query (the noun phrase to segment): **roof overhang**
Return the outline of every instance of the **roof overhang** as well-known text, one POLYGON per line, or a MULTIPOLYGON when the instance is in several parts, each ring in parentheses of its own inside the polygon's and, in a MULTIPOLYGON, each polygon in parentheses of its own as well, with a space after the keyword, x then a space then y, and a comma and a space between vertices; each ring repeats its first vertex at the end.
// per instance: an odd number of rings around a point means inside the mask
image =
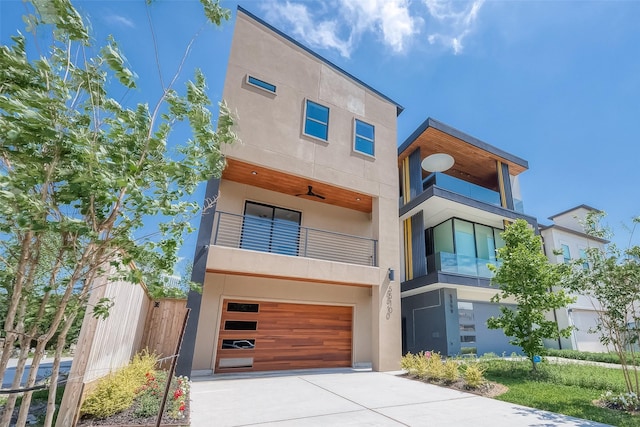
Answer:
POLYGON ((520 158, 455 129, 433 119, 429 118, 402 144, 398 150, 398 165, 419 147, 421 155, 421 160, 432 154, 439 153, 445 153, 451 155, 455 162, 452 168, 444 173, 489 188, 495 187, 496 166, 498 161, 508 165, 510 175, 517 175, 528 169, 528 162, 520 158))

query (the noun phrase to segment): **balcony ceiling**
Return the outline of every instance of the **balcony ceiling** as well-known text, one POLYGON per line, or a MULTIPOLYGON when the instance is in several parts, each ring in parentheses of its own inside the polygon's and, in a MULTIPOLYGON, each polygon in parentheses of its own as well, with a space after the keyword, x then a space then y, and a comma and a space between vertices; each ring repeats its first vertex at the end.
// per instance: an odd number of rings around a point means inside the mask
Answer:
POLYGON ((372 213, 372 197, 361 193, 337 187, 310 179, 310 178, 297 176, 247 163, 227 157, 227 165, 222 175, 222 179, 228 180, 294 196, 301 194, 301 198, 368 213, 372 213), (325 196, 324 200, 317 197, 304 195, 308 190, 308 186, 313 186, 313 193, 325 196))
MULTIPOLYGON (((518 175, 528 168, 513 161, 500 156, 481 147, 468 142, 434 127, 427 127, 412 143, 399 154, 398 161, 399 167, 404 158, 411 154, 415 149, 420 148, 421 160, 432 154, 439 153, 446 153, 451 155, 455 161, 453 167, 444 173, 487 188, 498 190, 496 161, 501 161, 509 166, 510 175, 518 175)), ((430 172, 423 171, 423 177, 427 176, 430 172)))

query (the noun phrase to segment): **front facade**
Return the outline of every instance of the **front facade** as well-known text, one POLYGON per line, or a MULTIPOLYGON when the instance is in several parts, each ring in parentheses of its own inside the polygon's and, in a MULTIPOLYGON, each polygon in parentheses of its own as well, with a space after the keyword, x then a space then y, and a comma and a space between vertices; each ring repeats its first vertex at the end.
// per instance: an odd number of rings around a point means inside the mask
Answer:
MULTIPOLYGON (((572 262, 573 260, 586 258, 586 249, 595 248, 604 251, 605 246, 609 241, 585 234, 583 223, 587 215, 598 210, 586 205, 581 205, 549 217, 554 222, 547 226, 540 225, 541 234, 544 242, 545 252, 550 262, 558 264, 572 262)), ((574 328, 570 337, 545 343, 551 348, 572 349, 581 351, 600 352, 608 351, 607 347, 600 342, 600 334, 596 330, 599 320, 598 312, 599 306, 597 301, 588 296, 575 294, 576 301, 565 308, 555 310, 553 315, 560 328, 570 326, 574 328)), ((586 259, 582 267, 589 268, 586 259)))
POLYGON ((502 330, 491 330, 486 327, 486 319, 499 313, 499 306, 489 301, 498 291, 490 286, 491 274, 487 264, 496 264, 496 249, 503 245, 500 235, 507 223, 522 217, 537 231, 537 220, 523 213, 519 188, 518 175, 529 168, 526 161, 433 119, 428 119, 398 148, 398 164, 400 180, 400 232, 403 242, 401 250, 402 273, 401 278, 403 352, 437 351, 444 355, 520 352, 519 348, 510 345, 502 330))
POLYGON ((238 9, 223 96, 232 111, 237 111, 239 143, 223 148, 227 164, 221 179, 209 181, 208 197, 216 198, 215 211, 203 216, 200 233, 202 248, 196 251, 194 278, 202 271, 203 294, 190 293, 188 306, 192 308, 179 369, 182 373, 219 373, 258 370, 370 366, 375 370, 398 369, 401 354, 399 285, 393 274, 399 270, 399 242, 397 232, 396 118, 402 107, 241 8, 238 9))

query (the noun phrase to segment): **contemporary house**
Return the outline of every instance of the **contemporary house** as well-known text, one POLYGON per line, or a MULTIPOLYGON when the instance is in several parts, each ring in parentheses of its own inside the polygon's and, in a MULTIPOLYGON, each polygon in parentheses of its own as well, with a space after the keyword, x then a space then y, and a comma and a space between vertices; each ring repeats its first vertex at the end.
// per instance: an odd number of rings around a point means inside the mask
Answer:
POLYGON ((500 234, 508 222, 523 218, 537 231, 537 219, 523 213, 518 176, 528 168, 528 162, 429 117, 398 149, 398 165, 400 181, 400 232, 403 244, 401 248, 401 283, 403 352, 433 350, 445 355, 516 352, 520 349, 509 344, 508 339, 501 330, 489 330, 486 325, 487 318, 499 314, 499 306, 489 301, 498 291, 490 286, 491 273, 486 264, 496 264, 496 249, 503 246, 500 234))
MULTIPOLYGON (((568 263, 574 260, 586 257, 586 249, 595 248, 602 250, 609 241, 585 234, 583 223, 586 216, 591 212, 598 212, 599 210, 583 204, 550 217, 552 225, 540 225, 540 229, 544 242, 545 252, 551 263, 568 263)), ((547 346, 556 348, 598 352, 608 350, 600 341, 600 335, 595 329, 598 324, 598 314, 599 302, 585 295, 573 295, 577 298, 575 303, 571 304, 566 308, 557 310, 553 314, 560 328, 574 326, 571 337, 552 342, 547 342, 547 346)), ((589 269, 589 264, 585 261, 583 267, 589 269)))
POLYGON ((202 216, 192 278, 203 283, 203 294, 190 293, 188 303, 191 310, 177 372, 187 374, 330 367, 371 367, 375 370, 398 369, 401 356, 398 209, 396 117, 403 109, 395 102, 239 6, 222 97, 239 118, 237 130, 241 143, 223 148, 227 163, 221 178, 209 181, 206 198, 217 200, 215 207, 202 216))

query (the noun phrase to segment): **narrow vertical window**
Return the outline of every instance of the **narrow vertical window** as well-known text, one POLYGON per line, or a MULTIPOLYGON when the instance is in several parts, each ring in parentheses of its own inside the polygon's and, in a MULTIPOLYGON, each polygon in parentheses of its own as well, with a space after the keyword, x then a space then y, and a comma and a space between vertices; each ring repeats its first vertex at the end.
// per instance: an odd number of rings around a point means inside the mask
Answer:
POLYGON ((570 263, 571 259, 570 253, 569 246, 565 244, 562 244, 561 246, 562 250, 563 260, 565 264, 566 264, 570 263))
POLYGON ((355 118, 355 120, 354 150, 374 157, 375 151, 375 130, 373 125, 363 122, 355 118))
POLYGON ((305 109, 305 113, 304 134, 310 136, 327 141, 328 137, 329 108, 311 101, 307 99, 305 109))
POLYGON ((584 261, 583 262, 582 266, 584 270, 588 270, 590 267, 587 258, 587 254, 585 249, 581 249, 579 250, 580 254, 580 258, 584 261))

